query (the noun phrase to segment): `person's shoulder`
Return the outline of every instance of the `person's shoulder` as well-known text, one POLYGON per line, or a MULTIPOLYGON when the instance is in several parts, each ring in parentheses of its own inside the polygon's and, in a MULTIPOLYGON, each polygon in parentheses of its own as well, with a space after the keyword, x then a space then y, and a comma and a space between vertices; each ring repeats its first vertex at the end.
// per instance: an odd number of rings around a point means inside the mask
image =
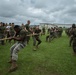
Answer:
POLYGON ((25 24, 25 26, 28 26, 28 24, 25 24))
POLYGON ((25 33, 27 32, 23 29, 21 29, 20 33, 25 33))
POLYGON ((25 32, 24 28, 23 30, 22 28, 20 32, 25 32))

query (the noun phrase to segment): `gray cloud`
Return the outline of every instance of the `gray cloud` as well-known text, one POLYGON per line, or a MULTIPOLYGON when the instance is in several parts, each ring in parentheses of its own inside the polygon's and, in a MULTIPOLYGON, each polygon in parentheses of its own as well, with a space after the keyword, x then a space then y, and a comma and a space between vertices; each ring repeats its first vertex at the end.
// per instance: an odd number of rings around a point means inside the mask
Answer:
POLYGON ((27 23, 26 22, 28 19, 31 20, 31 24, 32 24, 46 23, 44 22, 48 23, 46 22, 53 23, 76 23, 76 17, 75 19, 76 15, 76 0, 68 0, 70 1, 64 0, 0 0, 0 21, 5 22, 14 22, 19 24, 23 23, 27 23))

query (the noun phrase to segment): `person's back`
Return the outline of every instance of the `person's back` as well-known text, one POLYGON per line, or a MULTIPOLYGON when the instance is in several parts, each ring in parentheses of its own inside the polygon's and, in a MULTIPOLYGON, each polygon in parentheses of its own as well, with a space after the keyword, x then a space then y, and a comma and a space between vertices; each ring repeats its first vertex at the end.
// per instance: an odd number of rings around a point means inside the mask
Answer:
POLYGON ((23 40, 17 42, 24 44, 26 43, 26 35, 27 35, 26 31, 22 29, 19 33, 19 35, 18 36, 23 38, 23 40))
POLYGON ((72 42, 73 45, 72 45, 74 53, 76 54, 76 28, 75 24, 73 25, 72 26, 73 30, 71 36, 72 34, 72 40, 73 44, 72 42))

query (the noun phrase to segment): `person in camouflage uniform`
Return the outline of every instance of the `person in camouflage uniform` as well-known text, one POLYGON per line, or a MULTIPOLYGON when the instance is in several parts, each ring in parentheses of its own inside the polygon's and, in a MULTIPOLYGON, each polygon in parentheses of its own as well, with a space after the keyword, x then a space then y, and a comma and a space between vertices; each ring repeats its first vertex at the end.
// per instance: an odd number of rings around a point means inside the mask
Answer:
POLYGON ((72 24, 72 26, 69 30, 70 38, 69 45, 70 47, 73 42, 73 33, 75 29, 75 24, 72 24))
POLYGON ((62 27, 58 27, 58 37, 61 37, 62 35, 63 30, 62 27))
POLYGON ((54 31, 52 27, 51 26, 49 38, 49 42, 51 42, 54 38, 54 31))
POLYGON ((26 46, 26 34, 25 30, 23 30, 19 27, 21 26, 16 25, 15 24, 14 29, 16 33, 15 37, 10 37, 10 39, 13 39, 18 41, 10 48, 11 54, 11 58, 9 62, 10 64, 11 62, 11 68, 10 66, 9 72, 11 72, 17 69, 17 66, 18 68, 16 61, 17 63, 18 56, 18 52, 23 48, 26 46))
POLYGON ((21 27, 23 30, 25 27, 25 26, 22 22, 21 27))
MULTIPOLYGON (((9 38, 10 36, 10 31, 11 23, 9 23, 6 27, 6 37, 9 38)), ((6 40, 6 42, 10 42, 10 40, 6 40)))
POLYGON ((33 46, 34 46, 33 50, 36 50, 37 47, 38 48, 42 41, 40 40, 39 35, 41 32, 41 28, 40 30, 38 26, 34 29, 33 34, 34 34, 33 39, 33 46), (37 40, 37 45, 36 43, 37 40), (35 36, 35 34, 36 34, 36 35, 35 36), (36 47, 36 48, 35 48, 35 47, 36 47))
MULTIPOLYGON (((14 37, 15 33, 14 28, 14 23, 12 23, 10 28, 9 33, 10 37, 14 37)), ((10 45, 11 44, 11 40, 9 40, 10 45)), ((15 44, 15 39, 14 42, 15 44)))
MULTIPOLYGON (((29 27, 30 23, 30 20, 28 20, 26 25, 25 26, 25 31, 27 31, 27 35, 31 34, 30 33, 30 25, 29 27)), ((31 36, 27 36, 27 45, 29 43, 30 37, 31 36)))
POLYGON ((75 54, 76 56, 76 28, 75 24, 72 25, 73 31, 72 29, 71 37, 72 47, 75 54))
POLYGON ((42 34, 45 35, 45 27, 43 27, 42 30, 42 34))
POLYGON ((10 29, 9 33, 11 37, 13 37, 15 33, 14 28, 14 23, 12 23, 10 29))
POLYGON ((46 37, 46 43, 47 41, 50 42, 54 37, 54 31, 52 27, 51 27, 49 31, 49 35, 47 36, 46 37))
MULTIPOLYGON (((2 22, 0 22, 0 39, 3 39, 5 36, 5 28, 2 22)), ((4 41, 6 40, 0 40, 1 45, 4 45, 4 41)))
POLYGON ((58 32, 57 34, 58 30, 58 27, 54 27, 54 38, 57 38, 58 36, 58 32))

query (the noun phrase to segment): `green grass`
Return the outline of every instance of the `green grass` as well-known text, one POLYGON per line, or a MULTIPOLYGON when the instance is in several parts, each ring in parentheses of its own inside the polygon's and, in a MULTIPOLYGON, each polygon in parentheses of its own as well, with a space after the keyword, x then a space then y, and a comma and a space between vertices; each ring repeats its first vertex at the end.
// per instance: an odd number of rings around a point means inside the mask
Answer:
POLYGON ((38 51, 33 51, 32 39, 31 38, 30 44, 23 49, 19 52, 19 57, 17 62, 19 67, 18 66, 18 70, 14 71, 16 72, 8 73, 8 70, 10 66, 10 64, 6 62, 9 60, 10 54, 10 49, 11 45, 8 43, 7 42, 5 46, 1 46, 0 44, 0 75, 76 75, 76 56, 73 55, 73 51, 71 47, 69 47, 69 36, 68 38, 64 32, 63 35, 61 38, 57 38, 53 40, 53 41, 49 43, 50 42, 45 42, 45 38, 46 36, 44 35, 40 37, 42 41, 41 46, 40 44, 39 49, 36 50, 38 51))

